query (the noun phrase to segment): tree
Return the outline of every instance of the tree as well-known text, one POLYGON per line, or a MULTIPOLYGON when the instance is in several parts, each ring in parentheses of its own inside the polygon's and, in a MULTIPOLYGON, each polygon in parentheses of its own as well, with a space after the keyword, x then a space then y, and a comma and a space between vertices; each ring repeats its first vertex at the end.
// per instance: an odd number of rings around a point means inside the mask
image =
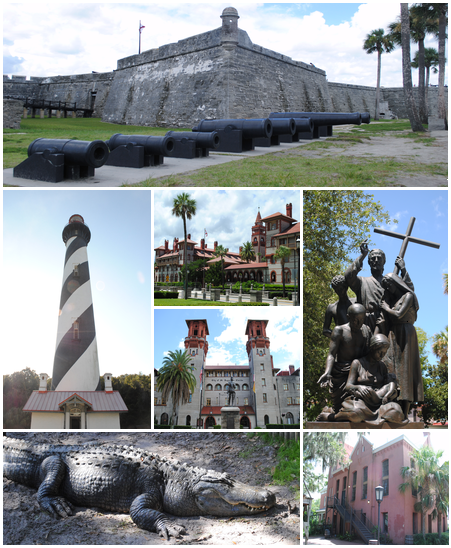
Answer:
MULTIPOLYGON (((183 221, 184 235, 184 248, 183 265, 186 266, 187 250, 187 235, 186 220, 191 220, 196 213, 196 201, 190 198, 189 194, 185 193, 177 195, 173 202, 172 214, 177 217, 181 217, 183 221)), ((187 295, 188 277, 185 277, 184 285, 185 299, 187 295)))
MULTIPOLYGON (((430 79, 431 68, 434 74, 438 72, 437 68, 439 61, 438 51, 434 48, 424 48, 424 65, 426 69, 425 95, 426 105, 428 101, 428 91, 430 79)), ((414 59, 411 63, 412 68, 419 68, 418 57, 419 59, 419 54, 418 50, 415 54, 414 59)))
POLYGON ((376 103, 375 120, 379 120, 380 109, 379 105, 380 101, 381 65, 381 57, 383 52, 390 53, 395 47, 392 37, 384 34, 384 29, 376 29, 369 34, 368 33, 364 42, 363 47, 367 54, 371 54, 377 52, 378 56, 377 61, 377 76, 376 99, 376 103))
POLYGON ((240 255, 241 259, 245 261, 248 263, 255 260, 256 256, 254 249, 251 242, 249 241, 244 243, 243 242, 242 250, 241 248, 240 255))
POLYGON ((291 252, 291 251, 288 247, 281 245, 277 248, 277 249, 274 255, 275 260, 280 260, 282 272, 283 295, 283 298, 285 298, 285 269, 284 267, 290 256, 291 252))
POLYGON ((413 496, 417 495, 417 501, 414 506, 414 511, 422 513, 422 522, 423 540, 425 537, 425 518, 428 510, 433 509, 439 518, 439 536, 441 536, 441 529, 440 525, 442 512, 447 511, 449 503, 449 464, 447 461, 440 466, 439 461, 443 454, 442 450, 434 450, 430 445, 426 445, 411 452, 411 467, 402 467, 400 472, 404 481, 397 487, 401 493, 405 493, 407 489, 411 488, 413 496))
MULTIPOLYGON (((130 428, 134 429, 141 428, 150 428, 152 424, 152 414, 151 409, 152 393, 152 382, 151 375, 145 375, 140 373, 136 374, 127 374, 121 375, 112 379, 114 390, 119 391, 129 411, 120 415, 121 428, 130 428)), ((104 389, 103 378, 101 378, 101 383, 102 389, 104 389)))
POLYGON ((216 286, 220 284, 222 279, 222 268, 220 262, 216 262, 210 264, 205 274, 205 283, 208 284, 210 283, 216 286))
POLYGON ((196 379, 193 374, 194 366, 190 366, 191 356, 184 350, 178 350, 174 351, 169 351, 167 356, 164 358, 162 367, 159 370, 159 375, 157 379, 157 390, 160 391, 164 400, 168 400, 170 395, 172 397, 173 407, 173 424, 177 426, 177 409, 179 405, 187 403, 189 400, 190 393, 193 393, 196 386, 196 379))
POLYGON ((417 108, 413 95, 411 72, 410 43, 410 22, 408 4, 406 3, 401 3, 401 36, 402 58, 403 84, 405 100, 412 131, 417 132, 424 132, 425 130, 421 123, 420 117, 417 108))
POLYGON ((221 261, 222 279, 222 287, 224 291, 224 258, 227 254, 228 250, 221 245, 217 245, 215 252, 214 250, 214 256, 216 257, 220 257, 221 261))
POLYGON ((33 391, 38 389, 40 380, 39 375, 28 367, 24 369, 3 377, 3 427, 8 428, 19 429, 30 428, 31 424, 31 414, 22 410, 33 391))
POLYGON ((335 465, 336 463, 344 460, 346 456, 346 452, 344 448, 344 443, 346 436, 346 432, 325 433, 321 432, 311 432, 303 434, 303 481, 304 489, 310 492, 320 489, 324 485, 325 479, 323 475, 327 467, 335 465), (315 464, 321 464, 323 474, 318 474, 315 470, 315 464))
POLYGON ((206 264, 209 259, 199 259, 185 266, 182 266, 181 271, 182 279, 184 280, 186 276, 185 275, 186 270, 188 270, 188 278, 202 284, 205 273, 206 264))
POLYGON ((331 190, 327 192, 319 191, 304 191, 303 256, 303 317, 304 333, 303 337, 304 383, 304 409, 309 420, 314 420, 326 402, 326 393, 316 382, 323 371, 327 354, 329 340, 322 333, 324 315, 327 305, 336 301, 336 296, 330 285, 332 278, 342 273, 351 261, 351 253, 359 252, 361 242, 370 236, 370 228, 390 221, 390 217, 379 202, 375 201, 372 196, 361 191, 345 191, 331 190))

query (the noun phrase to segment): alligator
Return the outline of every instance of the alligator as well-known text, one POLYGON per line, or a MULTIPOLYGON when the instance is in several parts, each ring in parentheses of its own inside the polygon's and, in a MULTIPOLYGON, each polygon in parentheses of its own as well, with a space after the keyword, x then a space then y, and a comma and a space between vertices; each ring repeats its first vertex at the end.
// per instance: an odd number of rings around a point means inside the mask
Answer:
POLYGON ((196 467, 157 455, 133 446, 105 445, 98 443, 90 445, 68 445, 34 444, 24 440, 4 437, 3 475, 12 481, 37 489, 37 499, 41 508, 56 518, 72 516, 75 506, 100 508, 112 512, 129 513, 133 521, 139 528, 157 533, 167 540, 185 533, 184 527, 177 524, 163 513, 183 517, 208 515, 222 517, 250 515, 268 510, 276 503, 275 495, 267 489, 249 486, 234 479, 228 474, 196 467))

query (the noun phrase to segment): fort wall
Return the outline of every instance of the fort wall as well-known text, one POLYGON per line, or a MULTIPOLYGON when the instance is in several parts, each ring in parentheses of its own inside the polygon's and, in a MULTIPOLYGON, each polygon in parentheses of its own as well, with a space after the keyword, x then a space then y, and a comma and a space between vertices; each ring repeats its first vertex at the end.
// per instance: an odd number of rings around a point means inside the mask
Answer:
MULTIPOLYGON (((221 16, 224 24, 217 29, 170 44, 118 60, 117 69, 111 72, 27 79, 20 76, 4 77, 4 98, 24 100, 28 98, 76 103, 78 108, 93 109, 93 116, 102 118, 105 122, 143 126, 178 127, 191 128, 204 118, 260 118, 279 111, 368 112, 374 118, 376 91, 374 87, 328 82, 323 70, 254 44, 244 30, 238 28, 238 12, 233 8, 226 8, 221 16)), ((388 101, 389 109, 401 119, 407 116, 402 88, 381 88, 381 101, 388 101)), ((429 87, 429 105, 431 113, 437 109, 438 88, 429 87)))

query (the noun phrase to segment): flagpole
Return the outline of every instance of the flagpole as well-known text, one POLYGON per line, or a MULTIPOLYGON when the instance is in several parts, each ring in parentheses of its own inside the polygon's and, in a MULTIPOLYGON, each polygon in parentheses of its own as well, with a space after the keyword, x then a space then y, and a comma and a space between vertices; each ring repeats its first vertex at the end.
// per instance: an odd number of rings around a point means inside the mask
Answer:
POLYGON ((141 52, 141 19, 139 22, 139 55, 141 52))

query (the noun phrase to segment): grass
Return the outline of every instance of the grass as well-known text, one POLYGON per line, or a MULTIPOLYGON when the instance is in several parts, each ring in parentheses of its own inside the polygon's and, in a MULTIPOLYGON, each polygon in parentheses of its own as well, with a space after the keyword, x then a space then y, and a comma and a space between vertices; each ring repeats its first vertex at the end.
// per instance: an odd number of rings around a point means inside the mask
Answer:
MULTIPOLYGON (((35 118, 22 119, 20 129, 4 129, 3 148, 3 169, 14 167, 19 163, 27 158, 27 150, 30 143, 37 138, 68 139, 75 138, 82 141, 107 140, 117 133, 132 135, 136 134, 161 136, 165 135, 171 128, 159 128, 106 123, 97 118, 51 118, 35 118)), ((184 131, 178 127, 177 130, 184 131)))
POLYGON ((217 301, 205 301, 201 299, 154 299, 154 306, 269 306, 269 303, 229 303, 217 301))
MULTIPOLYGON (((192 187, 196 186, 211 187, 297 187, 301 186, 334 187, 376 187, 397 186, 392 181, 398 175, 419 175, 430 178, 436 176, 446 177, 448 172, 447 163, 428 164, 405 160, 400 162, 396 157, 344 156, 333 152, 338 147, 352 150, 353 146, 366 142, 373 137, 387 136, 410 139, 412 143, 427 146, 434 146, 435 139, 421 133, 413 133, 407 120, 381 120, 349 129, 335 128, 333 139, 316 141, 298 148, 272 152, 261 157, 248 158, 183 174, 154 179, 150 178, 138 184, 122 186, 145 187, 192 187)), ((38 119, 40 118, 22 120, 20 130, 4 129, 4 168, 14 167, 27 157, 27 146, 35 139, 40 137, 66 139, 75 137, 81 140, 108 139, 115 133, 164 135, 170 129, 122 125, 105 123, 96 118, 38 119)))

